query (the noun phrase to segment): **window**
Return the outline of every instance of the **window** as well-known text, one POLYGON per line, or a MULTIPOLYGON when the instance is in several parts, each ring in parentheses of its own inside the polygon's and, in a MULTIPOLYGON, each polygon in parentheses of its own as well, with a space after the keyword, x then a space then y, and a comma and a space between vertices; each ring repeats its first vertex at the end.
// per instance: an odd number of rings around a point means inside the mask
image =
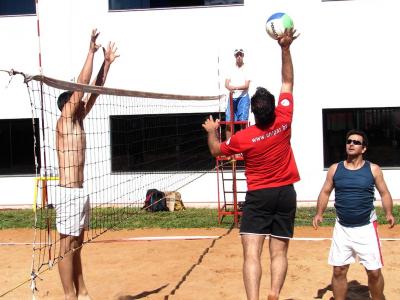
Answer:
POLYGON ((130 0, 109 0, 109 10, 114 10, 137 9, 160 8, 173 8, 182 7, 205 6, 228 5, 239 4, 243 5, 244 0, 136 0, 138 1, 130 0))
POLYGON ((0 3, 0 15, 19 15, 32 14, 36 14, 35 0, 1 0, 0 3))
POLYGON ((331 164, 339 161, 345 159, 346 155, 345 150, 345 140, 347 131, 351 129, 359 129, 365 132, 368 136, 369 144, 364 158, 384 167, 400 167, 400 107, 385 107, 383 108, 358 108, 336 109, 323 109, 323 113, 324 163, 324 167, 328 168, 331 164))
MULTIPOLYGON (((16 119, 0 120, 0 138, 1 142, 0 153, 0 175, 7 175, 35 174, 34 141, 33 136, 32 119, 16 119)), ((38 160, 40 166, 40 153, 38 119, 35 119, 35 132, 37 144, 35 150, 38 160)))
MULTIPOLYGON (((210 113, 191 113, 189 114, 127 115, 119 116, 110 116, 111 140, 112 172, 119 172, 142 171, 194 171, 209 170, 215 167, 215 160, 211 155, 208 149, 206 133, 201 125, 210 113)), ((216 112, 213 117, 218 117, 216 112)))

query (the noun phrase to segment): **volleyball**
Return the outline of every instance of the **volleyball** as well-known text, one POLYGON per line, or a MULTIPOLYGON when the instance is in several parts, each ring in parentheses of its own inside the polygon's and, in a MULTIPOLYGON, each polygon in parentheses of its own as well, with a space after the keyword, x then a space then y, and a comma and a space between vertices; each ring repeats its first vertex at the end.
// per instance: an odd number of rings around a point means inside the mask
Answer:
POLYGON ((269 36, 274 39, 278 39, 284 32, 286 28, 287 29, 293 28, 293 21, 286 13, 278 12, 279 13, 275 13, 268 18, 266 22, 266 30, 269 36))

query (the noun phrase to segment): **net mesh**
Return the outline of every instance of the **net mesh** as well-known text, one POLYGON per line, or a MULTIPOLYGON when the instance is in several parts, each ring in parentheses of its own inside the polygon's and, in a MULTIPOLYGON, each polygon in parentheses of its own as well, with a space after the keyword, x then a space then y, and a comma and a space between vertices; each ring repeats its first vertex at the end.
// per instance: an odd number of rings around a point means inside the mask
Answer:
POLYGON ((56 208, 65 205, 67 210, 74 210, 69 203, 64 202, 63 189, 59 188, 60 169, 56 144, 57 122, 61 117, 61 113, 57 106, 57 98, 65 91, 80 91, 99 94, 96 103, 84 120, 86 140, 83 189, 90 199, 90 220, 89 229, 85 231, 83 245, 130 217, 143 212, 146 191, 154 188, 164 191, 178 190, 215 168, 215 160, 209 155, 206 137, 201 125, 202 121, 211 113, 218 117, 223 98, 219 96, 187 96, 122 90, 83 85, 57 80, 43 76, 25 77, 31 101, 33 122, 39 122, 39 132, 35 133, 37 153, 36 159, 37 175, 35 182, 35 199, 34 208, 36 212, 33 273, 37 274, 58 262, 65 253, 60 253, 60 239, 56 227, 56 208))

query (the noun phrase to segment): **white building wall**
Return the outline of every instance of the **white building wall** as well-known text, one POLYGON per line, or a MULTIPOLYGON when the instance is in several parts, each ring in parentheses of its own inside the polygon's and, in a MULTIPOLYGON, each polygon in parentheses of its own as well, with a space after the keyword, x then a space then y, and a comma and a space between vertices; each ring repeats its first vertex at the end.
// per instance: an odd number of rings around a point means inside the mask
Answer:
MULTIPOLYGON (((251 92, 259 85, 265 86, 276 95, 280 90, 280 54, 279 45, 265 34, 264 24, 267 17, 277 11, 284 11, 293 18, 295 26, 302 35, 291 46, 295 72, 295 110, 292 143, 302 180, 295 185, 299 201, 316 200, 326 174, 323 165, 322 108, 398 106, 398 101, 393 95, 393 89, 397 86, 400 46, 393 37, 397 23, 397 0, 362 0, 323 2, 319 0, 283 0, 279 1, 247 0, 244 6, 145 10, 118 12, 108 12, 108 0, 67 1, 39 0, 39 9, 41 32, 42 67, 45 75, 64 80, 73 80, 77 77, 87 52, 91 29, 97 27, 101 33, 98 40, 103 46, 110 40, 116 42, 121 56, 113 65, 107 80, 108 87, 179 94, 212 95, 224 92, 224 72, 233 61, 233 49, 240 47, 245 48, 245 61, 251 71, 252 81, 251 92)), ((0 70, 13 69, 33 74, 38 73, 38 41, 36 27, 36 16, 18 16, 14 17, 0 17, 0 39, 3 45, 0 49, 0 70)), ((6 73, 0 72, 0 119, 31 117, 28 94, 21 78, 15 77, 12 82, 6 73)), ((33 177, 0 177, 0 205, 30 205, 33 197, 33 177)), ((217 202, 216 174, 212 173, 181 189, 183 201, 201 204, 217 202)), ((400 187, 396 181, 400 174, 400 170, 384 170, 384 175, 393 197, 400 200, 400 187)), ((95 61, 95 73, 101 63, 101 53, 95 61)))

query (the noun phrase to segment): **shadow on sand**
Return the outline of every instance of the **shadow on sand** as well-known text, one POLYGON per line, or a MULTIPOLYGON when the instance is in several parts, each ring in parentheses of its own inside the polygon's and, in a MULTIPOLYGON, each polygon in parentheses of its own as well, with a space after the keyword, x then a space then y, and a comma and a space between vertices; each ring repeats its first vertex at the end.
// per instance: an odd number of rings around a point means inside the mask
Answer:
MULTIPOLYGON (((368 286, 363 285, 358 282, 359 281, 353 280, 349 282, 348 283, 348 290, 346 298, 346 300, 371 300, 371 299, 368 286)), ((316 299, 322 299, 325 294, 329 291, 332 291, 332 285, 330 284, 324 288, 317 291, 317 296, 313 298, 316 299)), ((334 300, 333 296, 332 298, 331 296, 330 300, 334 300)))
POLYGON ((168 284, 163 286, 162 286, 156 289, 149 291, 144 291, 136 295, 128 295, 120 296, 116 299, 119 300, 132 300, 145 298, 150 295, 158 293, 168 286, 168 284))
POLYGON ((180 280, 174 288, 169 294, 164 296, 164 300, 168 300, 170 296, 174 295, 176 292, 180 287, 187 279, 190 274, 195 268, 201 264, 204 258, 208 253, 215 245, 217 241, 230 234, 234 227, 235 226, 231 226, 227 232, 215 239, 211 242, 210 246, 207 247, 199 257, 196 263, 193 264, 183 276, 182 276, 180 280))

